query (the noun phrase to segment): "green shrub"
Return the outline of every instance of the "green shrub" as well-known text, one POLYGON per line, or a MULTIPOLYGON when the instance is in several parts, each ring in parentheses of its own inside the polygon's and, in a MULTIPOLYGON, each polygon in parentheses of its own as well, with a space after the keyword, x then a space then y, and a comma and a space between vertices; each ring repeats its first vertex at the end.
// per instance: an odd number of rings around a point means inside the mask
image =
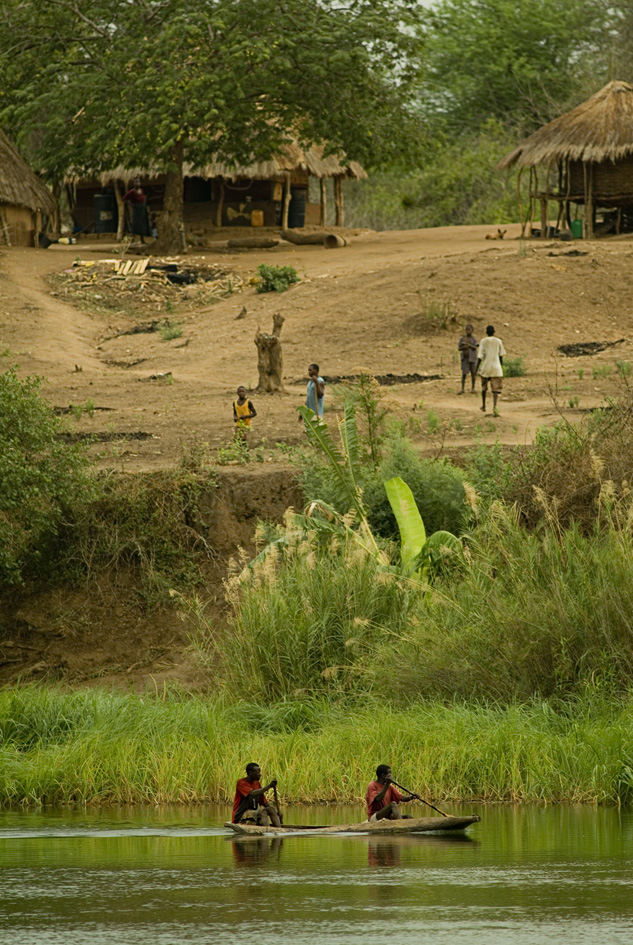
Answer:
POLYGON ((511 358, 505 357, 503 360, 503 374, 507 377, 520 377, 525 375, 526 371, 523 361, 523 357, 520 356, 515 358, 511 358))
POLYGON ((165 319, 160 321, 158 328, 161 338, 164 341, 173 340, 182 336, 183 332, 181 324, 179 322, 169 319, 165 319))
POLYGON ((367 477, 363 497, 369 513, 369 520, 373 529, 383 537, 396 539, 398 535, 397 525, 384 489, 384 481, 396 476, 401 477, 412 491, 428 534, 444 529, 456 535, 463 533, 468 521, 469 509, 465 500, 464 473, 447 460, 434 460, 421 458, 409 440, 396 430, 390 434, 385 443, 385 457, 377 470, 367 477))
POLYGON ((299 277, 295 268, 291 266, 271 266, 261 263, 258 267, 259 278, 256 284, 256 289, 257 293, 275 292, 282 292, 287 290, 291 284, 299 282, 299 277))
POLYGON ((42 564, 50 545, 55 539, 69 515, 71 505, 79 506, 93 495, 93 482, 88 473, 89 461, 85 444, 70 444, 62 442, 60 435, 65 429, 64 422, 56 416, 51 405, 39 395, 43 379, 35 376, 20 379, 13 368, 0 375, 0 540, 0 584, 21 584, 30 569, 42 564))

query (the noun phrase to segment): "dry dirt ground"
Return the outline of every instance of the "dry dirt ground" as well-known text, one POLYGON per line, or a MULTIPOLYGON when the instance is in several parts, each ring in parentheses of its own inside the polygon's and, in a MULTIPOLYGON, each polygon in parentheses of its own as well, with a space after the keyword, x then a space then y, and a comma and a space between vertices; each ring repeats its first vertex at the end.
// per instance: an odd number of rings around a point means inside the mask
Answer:
MULTIPOLYGON (((518 227, 509 226, 505 241, 486 241, 495 228, 475 226, 412 231, 351 234, 350 246, 337 250, 283 243, 272 249, 222 253, 199 249, 176 261, 181 265, 219 267, 232 274, 240 289, 212 305, 188 288, 174 305, 143 301, 142 287, 131 304, 112 305, 97 283, 78 301, 64 272, 76 262, 113 258, 119 248, 95 240, 43 250, 3 248, 0 260, 0 351, 6 364, 17 363, 21 374, 45 375, 44 394, 58 409, 88 402, 94 409, 73 422, 77 433, 102 433, 106 441, 93 448, 100 464, 135 471, 170 466, 187 449, 207 443, 212 453, 232 443, 232 401, 237 384, 245 384, 258 412, 252 431, 253 445, 264 444, 264 463, 239 468, 234 474, 247 477, 251 494, 262 493, 262 504, 246 518, 233 509, 241 523, 265 512, 269 496, 276 515, 287 496, 279 486, 285 473, 268 449, 278 442, 298 442, 302 435, 295 408, 305 398, 306 366, 315 360, 326 377, 357 374, 362 368, 378 375, 441 375, 436 379, 385 387, 386 404, 394 415, 406 420, 422 451, 430 455, 459 450, 479 440, 519 445, 530 441, 539 425, 555 422, 562 414, 574 419, 620 389, 617 362, 633 361, 633 240, 620 238, 589 242, 518 241, 518 227), (459 396, 458 338, 469 321, 480 339, 488 323, 494 324, 510 357, 524 356, 526 376, 505 379, 498 419, 480 411, 480 394, 459 396), (282 333, 285 393, 257 395, 256 330, 270 330, 276 311, 285 317, 282 333), (250 281, 261 263, 295 266, 302 280, 284 293, 257 294, 250 281), (168 316, 183 330, 176 339, 164 341, 159 333, 122 334, 134 325, 168 316), (592 356, 567 358, 557 349, 563 344, 619 342, 592 356), (442 312, 448 324, 432 316, 442 312)), ((95 658, 83 675, 118 681, 122 669, 140 661, 141 671, 131 677, 137 685, 159 674, 158 662, 175 665, 168 642, 174 617, 165 616, 162 632, 148 644, 142 628, 125 633, 115 667, 95 658), (147 657, 147 645, 157 646, 157 659, 147 657)), ((27 666, 73 675, 60 642, 57 663, 44 655, 43 644, 8 666, 9 677, 25 671, 27 666)), ((40 623, 52 628, 63 602, 36 605, 32 601, 14 612, 31 627, 23 608, 38 609, 40 623)), ((336 384, 327 384, 326 408, 332 416, 336 384)), ((179 678, 167 668, 163 678, 179 678)))

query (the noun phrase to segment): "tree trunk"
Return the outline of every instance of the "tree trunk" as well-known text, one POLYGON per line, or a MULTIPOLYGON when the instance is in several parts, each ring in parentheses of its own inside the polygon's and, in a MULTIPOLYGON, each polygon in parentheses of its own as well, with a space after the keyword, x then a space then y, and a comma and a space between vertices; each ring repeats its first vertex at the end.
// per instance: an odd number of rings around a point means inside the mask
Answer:
POLYGON ((224 179, 220 177, 219 186, 219 196, 217 208, 216 213, 216 226, 221 228, 222 224, 223 204, 224 204, 225 190, 224 179))
POLYGON ((158 230, 158 239, 155 245, 155 250, 160 253, 169 255, 187 252, 183 212, 183 146, 181 141, 174 146, 170 156, 173 167, 167 171, 164 198, 164 208, 160 218, 158 230))
POLYGON ((123 238, 125 227, 125 214, 126 208, 125 204, 118 180, 113 179, 112 182, 116 200, 118 212, 118 217, 116 238, 119 243, 123 238))
POLYGON ((258 366, 259 380, 257 391, 261 393, 269 393, 279 390, 283 390, 282 369, 282 350, 279 336, 285 318, 277 312, 273 317, 273 330, 272 334, 265 333, 258 330, 255 337, 255 342, 258 353, 258 366))

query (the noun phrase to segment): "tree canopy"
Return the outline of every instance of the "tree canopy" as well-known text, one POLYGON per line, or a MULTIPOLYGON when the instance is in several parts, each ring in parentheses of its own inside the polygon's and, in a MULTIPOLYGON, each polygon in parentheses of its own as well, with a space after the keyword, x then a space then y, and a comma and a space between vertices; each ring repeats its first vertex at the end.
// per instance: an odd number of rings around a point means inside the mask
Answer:
POLYGON ((172 174, 175 192, 181 185, 183 160, 199 167, 214 158, 239 162, 268 158, 292 134, 307 142, 327 140, 331 148, 346 151, 349 157, 376 165, 416 147, 420 137, 412 103, 420 72, 417 4, 401 0, 196 0, 37 0, 5 0, 0 17, 0 49, 4 64, 0 119, 29 146, 31 159, 57 182, 71 169, 88 174, 123 166, 141 165, 172 174))

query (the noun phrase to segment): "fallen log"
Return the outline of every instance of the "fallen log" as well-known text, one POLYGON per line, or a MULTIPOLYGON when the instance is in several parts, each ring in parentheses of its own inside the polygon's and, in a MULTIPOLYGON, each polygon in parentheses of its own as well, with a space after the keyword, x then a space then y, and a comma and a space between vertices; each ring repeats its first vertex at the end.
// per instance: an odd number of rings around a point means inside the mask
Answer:
POLYGON ((299 233, 292 230, 282 230, 281 236, 284 240, 297 245, 321 245, 330 248, 337 248, 349 245, 348 239, 335 234, 322 231, 303 233, 299 233))

